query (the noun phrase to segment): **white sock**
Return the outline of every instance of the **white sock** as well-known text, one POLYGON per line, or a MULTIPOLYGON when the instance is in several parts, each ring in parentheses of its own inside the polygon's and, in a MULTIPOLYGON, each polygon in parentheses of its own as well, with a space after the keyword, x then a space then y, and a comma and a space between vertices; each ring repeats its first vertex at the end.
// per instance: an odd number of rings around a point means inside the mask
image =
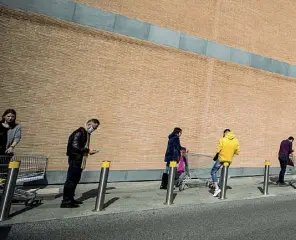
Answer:
POLYGON ((214 182, 215 190, 219 189, 218 183, 216 182, 214 182))

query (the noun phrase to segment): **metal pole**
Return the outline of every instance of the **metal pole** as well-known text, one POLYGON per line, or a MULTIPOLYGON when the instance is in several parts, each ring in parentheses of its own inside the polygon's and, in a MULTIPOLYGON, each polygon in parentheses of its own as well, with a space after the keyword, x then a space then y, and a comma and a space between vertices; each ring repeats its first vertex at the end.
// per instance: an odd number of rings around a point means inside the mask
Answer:
POLYGON ((263 188, 263 193, 264 195, 268 195, 269 178, 269 177, 270 161, 266 160, 265 163, 264 179, 263 188))
POLYGON ((2 197, 1 202, 0 211, 0 221, 2 221, 6 220, 9 216, 11 205, 15 188, 20 165, 20 161, 11 161, 13 162, 9 162, 8 169, 8 173, 4 188, 2 197))
POLYGON ((172 205, 173 203, 173 193, 174 187, 175 175, 177 163, 176 161, 171 161, 170 163, 169 176, 167 189, 166 200, 164 204, 167 205, 172 205))
POLYGON ((106 190, 107 182, 109 173, 110 163, 109 161, 104 161, 103 163, 102 161, 101 167, 100 180, 98 188, 98 194, 96 200, 95 207, 95 211, 102 211, 104 207, 105 194, 106 190))
POLYGON ((227 184, 228 172, 229 164, 228 162, 224 162, 222 172, 222 184, 221 191, 219 199, 222 200, 226 199, 226 194, 227 184))

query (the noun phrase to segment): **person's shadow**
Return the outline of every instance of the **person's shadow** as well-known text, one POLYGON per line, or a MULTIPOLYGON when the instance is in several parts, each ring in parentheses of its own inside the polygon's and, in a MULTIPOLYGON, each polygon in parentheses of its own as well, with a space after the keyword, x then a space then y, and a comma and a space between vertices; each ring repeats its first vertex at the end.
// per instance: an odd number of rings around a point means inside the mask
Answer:
POLYGON ((10 232, 12 227, 10 226, 0 226, 0 239, 3 240, 9 239, 8 238, 9 232, 10 232))
MULTIPOLYGON (((96 198, 98 194, 98 189, 96 188, 97 189, 92 189, 82 194, 82 196, 77 199, 79 201, 83 201, 87 200, 91 198, 96 198)), ((107 186, 106 191, 108 190, 112 190, 117 188, 114 187, 108 187, 107 186)), ((105 194, 110 194, 106 192, 105 194)))

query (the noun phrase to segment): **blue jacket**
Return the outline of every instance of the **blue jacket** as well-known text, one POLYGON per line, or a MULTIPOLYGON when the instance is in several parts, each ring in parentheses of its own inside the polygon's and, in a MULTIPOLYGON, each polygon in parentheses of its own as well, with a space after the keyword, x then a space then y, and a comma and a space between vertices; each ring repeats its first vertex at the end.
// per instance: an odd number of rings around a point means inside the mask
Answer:
POLYGON ((168 137, 169 140, 168 141, 167 149, 165 155, 165 162, 176 161, 178 161, 180 156, 181 145, 180 144, 180 140, 179 136, 175 133, 173 131, 168 137))

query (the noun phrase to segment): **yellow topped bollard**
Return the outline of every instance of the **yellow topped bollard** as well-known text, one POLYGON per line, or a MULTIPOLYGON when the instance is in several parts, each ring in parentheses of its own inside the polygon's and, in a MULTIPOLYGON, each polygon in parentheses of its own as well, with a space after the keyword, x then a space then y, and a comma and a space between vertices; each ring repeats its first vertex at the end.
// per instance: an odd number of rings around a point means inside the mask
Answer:
POLYGON ((229 162, 225 162, 224 161, 223 166, 227 166, 228 167, 229 166, 229 162))
POLYGON ((271 162, 267 160, 265 162, 265 166, 270 166, 271 164, 271 162))
POLYGON ((263 193, 264 195, 268 195, 269 193, 268 194, 269 180, 269 175, 270 165, 271 165, 270 161, 266 160, 265 162, 264 177, 263 189, 263 193))
POLYGON ((108 161, 103 161, 101 164, 101 168, 110 168, 111 163, 108 161))
POLYGON ((173 203, 173 192, 174 188, 175 176, 177 166, 177 162, 175 161, 171 161, 169 165, 169 176, 167 189, 166 200, 164 204, 167 205, 172 205, 173 203))
POLYGON ((10 161, 8 165, 8 173, 4 188, 3 193, 1 200, 0 211, 0 221, 2 221, 6 220, 9 216, 11 205, 15 188, 20 165, 22 163, 19 161, 10 161))
POLYGON ((223 162, 223 167, 221 177, 222 177, 222 181, 221 192, 219 198, 221 200, 227 199, 226 198, 226 194, 227 184, 228 174, 229 164, 230 166, 229 162, 223 162))
POLYGON ((94 211, 100 211, 104 209, 104 204, 106 188, 108 179, 109 171, 111 163, 110 161, 103 161, 101 164, 100 182, 99 183, 98 190, 98 194, 96 200, 95 207, 94 211))
POLYGON ((22 162, 18 161, 12 161, 10 162, 9 163, 8 168, 11 169, 19 168, 20 167, 20 163, 22 162))
POLYGON ((177 166, 177 162, 175 161, 171 161, 169 166, 172 167, 176 167, 177 166))

